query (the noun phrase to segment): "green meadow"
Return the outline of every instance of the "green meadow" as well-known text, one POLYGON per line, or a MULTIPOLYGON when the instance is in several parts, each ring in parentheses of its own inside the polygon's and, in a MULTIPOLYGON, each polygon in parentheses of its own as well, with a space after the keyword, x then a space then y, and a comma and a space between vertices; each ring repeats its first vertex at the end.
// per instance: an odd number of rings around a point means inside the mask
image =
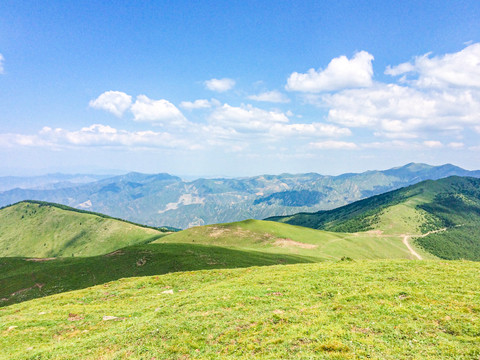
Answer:
POLYGON ((77 291, 68 292, 0 308, 0 358, 11 359, 269 359, 476 359, 480 356, 480 265, 474 262, 452 261, 362 260, 233 269, 189 271, 158 276, 124 279, 77 291))
POLYGON ((17 256, 46 258, 54 257, 89 256, 103 254, 116 250, 123 247, 140 243, 147 243, 165 235, 164 231, 154 229, 108 217, 102 214, 98 214, 82 211, 57 204, 29 201, 19 203, 0 209, 0 256, 7 257, 17 256))

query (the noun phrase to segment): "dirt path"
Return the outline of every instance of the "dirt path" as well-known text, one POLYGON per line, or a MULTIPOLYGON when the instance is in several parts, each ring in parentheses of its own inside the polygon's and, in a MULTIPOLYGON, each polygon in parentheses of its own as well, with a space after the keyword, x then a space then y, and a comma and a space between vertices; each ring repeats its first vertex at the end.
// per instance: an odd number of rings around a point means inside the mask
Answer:
POLYGON ((403 242, 413 256, 420 260, 423 260, 423 258, 413 249, 408 241, 410 237, 409 235, 402 235, 403 237, 403 242))

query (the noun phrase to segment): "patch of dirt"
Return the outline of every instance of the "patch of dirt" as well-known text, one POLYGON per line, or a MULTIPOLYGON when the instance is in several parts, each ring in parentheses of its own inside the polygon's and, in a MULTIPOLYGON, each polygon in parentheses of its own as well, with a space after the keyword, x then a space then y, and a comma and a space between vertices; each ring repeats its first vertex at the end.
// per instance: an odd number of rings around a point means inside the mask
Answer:
POLYGON ((117 250, 115 251, 114 251, 105 255, 104 256, 108 257, 118 255, 124 255, 124 252, 121 250, 117 250))
POLYGON ((225 233, 226 231, 225 229, 217 228, 211 228, 212 231, 210 232, 209 236, 212 237, 216 238, 219 237, 225 233))
POLYGON ((26 261, 37 262, 42 262, 49 261, 57 259, 53 257, 49 258, 27 258, 23 259, 26 261))
POLYGON ((305 243, 298 242, 287 238, 288 239, 277 239, 273 244, 274 246, 283 247, 297 247, 305 249, 313 249, 318 247, 318 245, 309 244, 305 243))
POLYGON ((352 332, 367 334, 370 334, 374 332, 369 328, 365 328, 354 326, 353 325, 352 330, 351 328, 352 332))
POLYGON ((383 231, 381 230, 370 230, 365 232, 368 234, 377 235, 382 235, 383 233, 383 231))
POLYGON ((33 289, 36 287, 40 290, 43 288, 44 284, 38 283, 37 282, 34 286, 27 288, 19 290, 11 294, 10 297, 18 295, 33 289))
POLYGON ((69 313, 68 317, 68 321, 77 321, 82 320, 85 318, 82 316, 77 314, 71 313, 69 313))
POLYGON ((136 263, 137 267, 140 267, 146 264, 147 262, 146 258, 144 257, 138 260, 137 261, 136 263))

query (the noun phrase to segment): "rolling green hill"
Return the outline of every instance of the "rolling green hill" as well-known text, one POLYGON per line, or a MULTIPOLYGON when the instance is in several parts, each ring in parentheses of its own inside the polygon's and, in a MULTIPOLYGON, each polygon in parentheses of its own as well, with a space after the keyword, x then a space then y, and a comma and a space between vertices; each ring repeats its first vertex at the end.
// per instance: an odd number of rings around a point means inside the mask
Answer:
POLYGON ((6 307, 0 310, 0 358, 8 359, 277 359, 477 359, 480 355, 480 298, 479 263, 463 261, 438 261, 373 260, 369 261, 324 262, 319 264, 306 264, 185 272, 159 276, 125 279, 74 292, 69 292, 6 307))
MULTIPOLYGON (((274 222, 255 220, 247 220, 242 222, 198 227, 167 235, 147 244, 131 246, 116 250, 109 254, 88 257, 38 258, 0 257, 0 306, 72 290, 80 289, 125 277, 141 276, 186 271, 221 268, 230 268, 311 262, 346 259, 411 259, 415 258, 402 242, 401 237, 373 233, 334 233, 274 222)), ((429 259, 429 254, 425 252, 424 257, 429 259)))
POLYGON ((0 256, 4 257, 8 256, 41 257, 45 258, 54 257, 89 256, 107 253, 129 245, 146 243, 165 235, 166 230, 150 228, 116 219, 103 215, 79 210, 56 204, 32 201, 25 201, 0 209, 0 256))
POLYGON ((415 238, 415 243, 436 256, 446 259, 459 259, 480 260, 480 179, 456 176, 434 181, 429 180, 420 183, 366 199, 332 210, 313 213, 300 213, 290 216, 267 218, 269 220, 313 228, 334 231, 355 232, 375 229, 383 234, 407 234, 415 238))
POLYGON ((155 244, 137 245, 120 249, 109 254, 89 257, 46 258, 48 259, 8 257, 0 258, 0 306, 3 306, 36 298, 73 290, 81 289, 126 277, 166 274, 166 273, 207 269, 230 268, 311 262, 319 260, 290 253, 277 254, 267 253, 259 251, 236 249, 210 245, 171 243, 173 244, 155 244))
POLYGON ((241 222, 211 225, 187 229, 156 240, 154 243, 179 243, 213 245, 225 247, 231 249, 253 250, 273 254, 296 254, 320 261, 327 260, 338 260, 345 256, 354 259, 372 259, 401 258, 410 259, 414 258, 402 242, 401 237, 394 235, 390 236, 373 232, 351 233, 330 232, 268 221, 254 220, 247 220, 241 222))

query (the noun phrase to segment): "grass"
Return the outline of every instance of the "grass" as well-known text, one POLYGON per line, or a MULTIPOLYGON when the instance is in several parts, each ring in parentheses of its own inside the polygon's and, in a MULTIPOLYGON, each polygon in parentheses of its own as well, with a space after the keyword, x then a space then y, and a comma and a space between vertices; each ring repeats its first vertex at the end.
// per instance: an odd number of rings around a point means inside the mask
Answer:
POLYGON ((331 260, 337 260, 343 257, 349 257, 355 259, 413 258, 406 247, 402 244, 400 236, 384 236, 375 232, 365 233, 341 233, 324 231, 270 221, 252 220, 247 221, 198 227, 189 229, 158 239, 153 243, 181 243, 214 245, 239 249, 261 251, 265 253, 280 254, 295 254, 316 259, 316 261, 331 260))
POLYGON ((150 242, 166 234, 156 229, 149 228, 115 219, 81 211, 71 211, 66 207, 59 207, 53 204, 37 202, 21 202, 0 210, 0 256, 5 257, 21 256, 30 257, 57 257, 88 256, 104 254, 126 246, 150 242))
POLYGON ((417 235, 414 243, 425 252, 444 259, 466 259, 480 261, 480 237, 478 236, 480 224, 480 179, 455 176, 434 181, 429 180, 414 185, 362 200, 333 210, 310 213, 301 213, 284 217, 275 217, 270 220, 314 228, 334 231, 355 232, 375 229, 381 231, 385 235, 399 235, 404 234, 417 235))
MULTIPOLYGON (((109 254, 89 257, 77 257, 55 258, 44 262, 39 259, 11 257, 0 258, 0 306, 6 305, 63 292, 85 288, 121 278, 206 269, 231 268, 339 260, 343 258, 359 259, 414 258, 402 242, 400 236, 387 236, 376 233, 361 233, 357 234, 328 232, 273 222, 256 220, 249 220, 241 222, 199 227, 186 230, 160 238, 149 244, 126 247, 109 254)), ((428 258, 428 253, 422 253, 423 257, 428 258)))
POLYGON ((236 359, 368 359, 477 359, 480 355, 480 278, 480 264, 460 261, 449 262, 431 261, 378 260, 362 261, 325 262, 318 264, 304 264, 188 272, 149 277, 125 279, 82 290, 65 293, 10 306, 0 309, 0 358, 11 359, 236 359), (115 316, 114 320, 103 320, 105 316, 115 316))
POLYGON ((0 258, 0 307, 36 298, 73 290, 81 289, 119 279, 129 277, 164 274, 172 272, 189 271, 205 269, 231 268, 312 262, 317 260, 313 258, 291 254, 271 254, 258 251, 233 249, 210 245, 192 244, 177 244, 151 244, 124 248, 110 254, 92 257, 64 258, 58 258, 47 261, 33 261, 29 258, 0 258))

